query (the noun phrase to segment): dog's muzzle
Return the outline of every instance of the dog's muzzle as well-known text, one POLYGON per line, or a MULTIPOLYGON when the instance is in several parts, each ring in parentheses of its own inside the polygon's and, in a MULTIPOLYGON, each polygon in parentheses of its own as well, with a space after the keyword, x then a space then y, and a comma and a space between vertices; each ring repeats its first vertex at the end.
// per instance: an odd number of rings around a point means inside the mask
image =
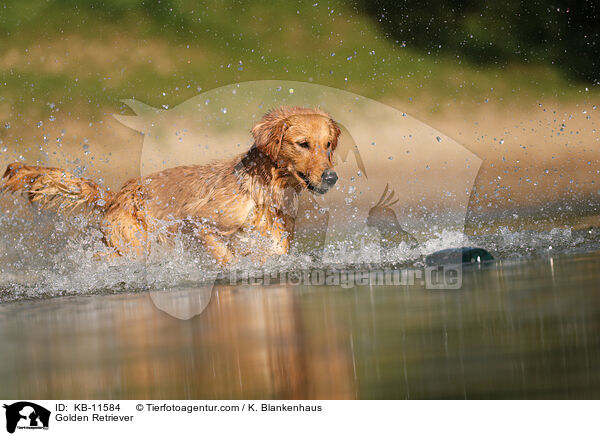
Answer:
POLYGON ((321 184, 318 186, 313 185, 305 174, 301 172, 297 172, 298 176, 303 180, 307 188, 311 191, 319 194, 323 194, 327 192, 333 186, 334 186, 338 179, 337 173, 332 170, 328 169, 323 172, 321 179, 321 184))

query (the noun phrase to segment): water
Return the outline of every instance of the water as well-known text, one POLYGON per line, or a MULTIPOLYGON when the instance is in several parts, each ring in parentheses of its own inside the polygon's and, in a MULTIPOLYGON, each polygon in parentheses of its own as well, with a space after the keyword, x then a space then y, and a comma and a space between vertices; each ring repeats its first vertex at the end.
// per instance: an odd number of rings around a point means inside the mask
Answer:
MULTIPOLYGON (((97 217, 79 214, 63 217, 51 211, 39 211, 21 197, 0 196, 0 210, 6 212, 0 216, 0 304, 14 301, 72 295, 93 295, 132 292, 158 291, 188 284, 211 283, 219 276, 228 276, 229 271, 218 268, 193 239, 184 234, 177 237, 174 246, 162 248, 146 259, 104 258, 99 262, 96 255, 107 252, 102 242, 97 217)), ((575 222, 545 223, 522 220, 519 228, 488 220, 484 229, 477 225, 477 232, 469 231, 470 235, 442 228, 427 231, 428 236, 416 249, 403 242, 397 244, 381 243, 381 234, 371 228, 364 227, 337 240, 329 241, 318 257, 306 241, 294 247, 289 255, 271 259, 265 264, 257 264, 249 260, 243 260, 233 268, 258 273, 276 273, 321 268, 366 269, 373 268, 422 267, 426 255, 449 247, 472 246, 486 248, 497 259, 505 261, 589 252, 600 250, 600 228, 591 224, 595 222, 595 217, 588 216, 575 222)))
POLYGON ((30 208, 24 201, 11 199, 0 218, 0 355, 1 398, 268 398, 281 399, 324 398, 596 398, 600 397, 600 228, 588 225, 596 218, 588 217, 578 224, 522 222, 519 229, 491 221, 464 239, 462 233, 441 229, 415 250, 403 245, 382 249, 374 233, 354 234, 325 248, 325 257, 336 261, 330 264, 300 250, 261 266, 246 262, 236 267, 252 274, 338 268, 357 270, 398 267, 422 268, 424 255, 440 249, 461 245, 484 246, 497 258, 493 263, 464 267, 462 289, 429 290, 418 280, 412 286, 332 286, 231 284, 225 271, 218 269, 183 236, 167 254, 160 252, 144 261, 119 258, 97 261, 93 255, 103 249, 94 217, 71 216, 65 219, 30 208), (156 308, 157 298, 178 294, 184 305, 201 287, 211 286, 216 274, 220 274, 207 307, 201 314, 185 322, 156 308))
POLYGON ((1 396, 7 398, 381 398, 599 398, 600 389, 600 251, 590 253, 497 262, 483 268, 465 269, 462 290, 430 291, 418 285, 411 287, 360 287, 345 289, 332 287, 248 286, 218 285, 204 314, 184 322, 156 309, 147 292, 17 301, 0 305, 1 396))

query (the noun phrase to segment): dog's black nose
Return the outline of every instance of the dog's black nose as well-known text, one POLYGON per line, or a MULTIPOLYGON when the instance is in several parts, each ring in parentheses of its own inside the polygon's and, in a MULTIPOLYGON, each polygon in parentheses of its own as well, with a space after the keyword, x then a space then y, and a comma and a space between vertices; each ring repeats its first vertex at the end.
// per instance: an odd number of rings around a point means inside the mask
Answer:
POLYGON ((322 183, 323 183, 330 186, 334 186, 338 179, 337 173, 335 171, 328 169, 327 169, 323 172, 322 177, 322 183))

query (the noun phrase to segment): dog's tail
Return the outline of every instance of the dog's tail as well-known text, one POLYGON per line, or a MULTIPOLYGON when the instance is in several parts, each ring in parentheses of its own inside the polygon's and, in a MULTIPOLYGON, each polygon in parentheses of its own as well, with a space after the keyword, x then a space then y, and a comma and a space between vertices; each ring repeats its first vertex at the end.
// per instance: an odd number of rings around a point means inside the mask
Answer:
POLYGON ((67 213, 80 206, 88 207, 103 213, 108 209, 114 195, 91 180, 80 178, 64 170, 56 168, 33 166, 25 165, 19 162, 9 164, 3 176, 4 183, 0 186, 0 191, 17 192, 25 192, 31 202, 36 202, 43 208, 54 208, 67 213))

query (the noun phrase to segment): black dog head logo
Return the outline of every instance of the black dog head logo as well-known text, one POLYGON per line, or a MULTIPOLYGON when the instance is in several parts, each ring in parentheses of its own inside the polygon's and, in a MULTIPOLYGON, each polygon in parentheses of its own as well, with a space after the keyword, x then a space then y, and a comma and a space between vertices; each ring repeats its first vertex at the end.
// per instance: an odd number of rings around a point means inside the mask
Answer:
POLYGON ((34 403, 24 401, 2 406, 6 409, 6 428, 9 433, 13 433, 17 427, 38 428, 43 428, 47 429, 49 425, 50 411, 34 403))

